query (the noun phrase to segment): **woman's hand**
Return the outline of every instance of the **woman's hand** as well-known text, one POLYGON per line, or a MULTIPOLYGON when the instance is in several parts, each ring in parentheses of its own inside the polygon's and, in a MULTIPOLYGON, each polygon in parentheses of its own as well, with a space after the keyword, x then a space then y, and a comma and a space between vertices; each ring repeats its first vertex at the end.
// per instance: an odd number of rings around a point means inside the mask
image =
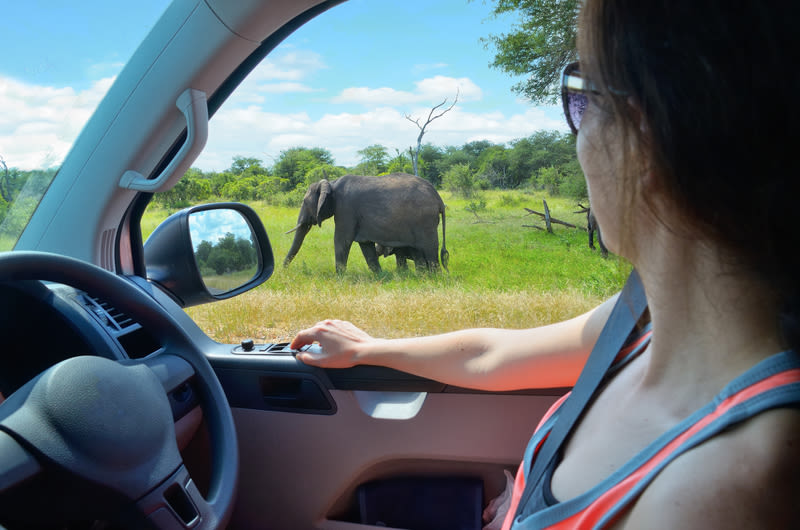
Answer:
POLYGON ((359 349, 368 342, 377 340, 349 322, 338 320, 326 320, 317 323, 310 328, 300 331, 289 345, 295 350, 318 341, 322 351, 318 353, 302 352, 297 354, 297 358, 307 364, 327 368, 348 368, 357 364, 359 349))

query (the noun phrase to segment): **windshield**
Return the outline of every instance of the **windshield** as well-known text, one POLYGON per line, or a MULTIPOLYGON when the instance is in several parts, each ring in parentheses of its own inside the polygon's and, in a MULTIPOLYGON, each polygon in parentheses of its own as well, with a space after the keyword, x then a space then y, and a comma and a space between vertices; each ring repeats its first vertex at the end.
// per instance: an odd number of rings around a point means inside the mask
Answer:
POLYGON ((65 3, 57 0, 42 0, 35 2, 15 2, 4 9, 3 40, 7 43, 17 43, 12 53, 5 53, 0 64, 0 107, 3 111, 0 121, 0 251, 12 249, 83 127, 130 56, 168 4, 170 0, 142 0, 133 4, 92 0, 65 3), (46 34, 48 39, 31 37, 46 34))

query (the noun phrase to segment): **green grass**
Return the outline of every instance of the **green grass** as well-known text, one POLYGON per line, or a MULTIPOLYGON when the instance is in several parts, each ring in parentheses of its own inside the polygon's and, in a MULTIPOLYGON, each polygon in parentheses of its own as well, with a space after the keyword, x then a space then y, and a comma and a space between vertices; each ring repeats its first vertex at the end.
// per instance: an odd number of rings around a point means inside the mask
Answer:
MULTIPOLYGON (((297 331, 327 317, 351 320, 371 333, 381 336, 420 335, 476 326, 524 328, 560 320, 586 311, 621 288, 630 269, 628 264, 616 258, 603 259, 597 251, 589 250, 586 231, 554 225, 554 235, 522 225, 545 226, 538 216, 527 214, 524 207, 543 212, 542 199, 546 198, 553 217, 584 227, 586 215, 571 213, 578 209, 575 201, 516 191, 483 192, 484 209, 480 209, 479 199, 461 199, 443 191, 442 196, 447 206, 447 247, 450 253, 449 272, 438 274, 416 273, 411 262, 408 272, 397 271, 393 257, 380 260, 384 271, 378 276, 369 271, 357 244, 352 247, 346 273, 340 276, 335 273, 333 241, 334 219, 326 220, 321 227, 313 227, 290 268, 281 267, 293 237, 284 233, 295 226, 298 209, 254 203, 250 205, 258 212, 270 236, 276 263, 275 274, 264 285, 231 300, 188 309, 189 314, 214 338, 227 343, 249 338, 268 342, 289 340, 297 331)), ((145 238, 168 213, 157 209, 147 212, 142 222, 145 238)))

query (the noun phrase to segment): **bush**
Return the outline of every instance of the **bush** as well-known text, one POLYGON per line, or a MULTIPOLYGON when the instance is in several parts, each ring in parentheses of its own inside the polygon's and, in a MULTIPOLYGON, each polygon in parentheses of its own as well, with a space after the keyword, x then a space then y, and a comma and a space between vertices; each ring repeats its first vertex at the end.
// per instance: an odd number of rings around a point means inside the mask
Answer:
POLYGON ((560 188, 561 193, 565 196, 580 200, 588 197, 588 191, 585 179, 583 174, 566 174, 563 179, 560 188))
POLYGON ((487 210, 487 202, 485 198, 481 197, 476 197, 475 199, 469 202, 465 208, 465 210, 470 212, 476 214, 481 211, 487 210))
POLYGON ((539 189, 543 189, 548 193, 552 195, 559 195, 563 177, 556 167, 551 166, 541 168, 536 172, 535 179, 536 187, 539 189))
POLYGON ((295 208, 299 208, 301 205, 305 194, 305 190, 299 187, 289 192, 279 193, 272 197, 268 202, 274 205, 295 208))
POLYGON ((467 164, 456 164, 447 170, 443 176, 442 183, 444 188, 456 195, 468 198, 473 196, 477 187, 477 181, 474 173, 467 164))

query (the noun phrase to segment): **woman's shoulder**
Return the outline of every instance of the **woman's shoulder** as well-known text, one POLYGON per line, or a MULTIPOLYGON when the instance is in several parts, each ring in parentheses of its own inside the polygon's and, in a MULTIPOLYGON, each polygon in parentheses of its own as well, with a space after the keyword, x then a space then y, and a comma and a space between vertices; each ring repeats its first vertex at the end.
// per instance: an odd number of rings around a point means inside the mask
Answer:
POLYGON ((618 527, 623 528, 688 528, 692 527, 721 528, 725 527, 786 528, 794 526, 800 518, 800 442, 800 409, 782 408, 764 412, 716 436, 682 455, 664 469, 645 491, 618 527))

